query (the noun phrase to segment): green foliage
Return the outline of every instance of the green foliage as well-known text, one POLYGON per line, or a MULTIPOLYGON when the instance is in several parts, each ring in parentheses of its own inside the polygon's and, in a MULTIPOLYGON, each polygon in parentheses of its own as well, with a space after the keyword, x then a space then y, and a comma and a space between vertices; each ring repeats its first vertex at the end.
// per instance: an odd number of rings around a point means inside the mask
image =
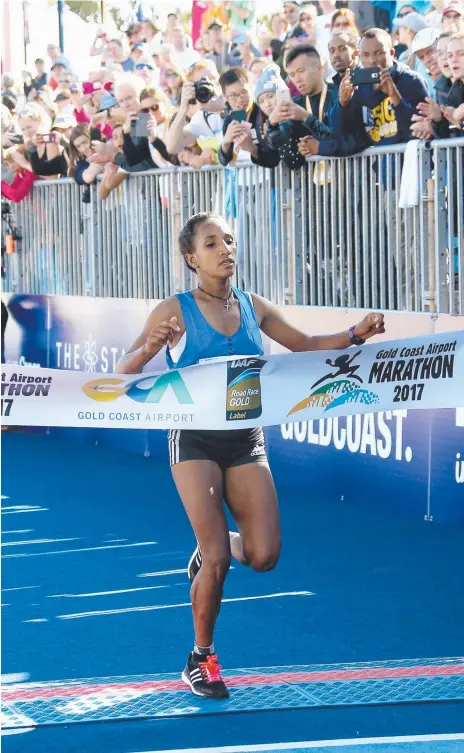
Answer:
POLYGON ((100 3, 96 0, 68 0, 66 3, 70 9, 84 20, 86 21, 90 20, 98 23, 100 20, 100 3))

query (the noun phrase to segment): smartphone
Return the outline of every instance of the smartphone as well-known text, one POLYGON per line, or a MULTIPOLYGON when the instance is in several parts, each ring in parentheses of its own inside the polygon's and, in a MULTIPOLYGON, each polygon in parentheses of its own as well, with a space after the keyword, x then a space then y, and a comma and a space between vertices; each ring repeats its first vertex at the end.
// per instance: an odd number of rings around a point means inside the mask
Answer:
POLYGON ((371 67, 365 68, 357 67, 352 70, 351 76, 351 81, 353 85, 372 85, 380 83, 380 68, 376 67, 371 67))
POLYGON ((56 143, 58 134, 56 132, 52 132, 48 134, 44 134, 42 137, 42 142, 45 143, 56 143))
POLYGON ((137 117, 138 118, 133 124, 135 127, 135 136, 138 138, 148 138, 149 134, 148 135, 148 130, 147 123, 151 116, 149 113, 140 112, 137 117))
POLYGON ((283 89, 285 90, 277 90, 276 93, 276 98, 278 105, 282 102, 286 102, 291 100, 291 95, 289 90, 287 89, 283 89))
POLYGON ((246 111, 244 110, 238 110, 236 111, 232 111, 230 114, 231 120, 235 121, 242 122, 246 120, 246 111))

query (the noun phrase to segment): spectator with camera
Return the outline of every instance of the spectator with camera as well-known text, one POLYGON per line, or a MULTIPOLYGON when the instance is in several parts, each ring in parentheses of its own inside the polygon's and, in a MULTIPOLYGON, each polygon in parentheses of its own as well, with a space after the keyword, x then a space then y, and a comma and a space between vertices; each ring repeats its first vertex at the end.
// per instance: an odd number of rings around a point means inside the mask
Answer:
POLYGON ((363 139, 363 145, 383 145, 407 142, 411 137, 410 129, 413 116, 416 112, 419 102, 424 101, 429 93, 423 78, 403 64, 394 61, 391 37, 387 32, 381 29, 374 28, 365 32, 361 38, 359 48, 360 66, 352 71, 347 70, 340 85, 339 92, 339 100, 334 106, 331 113, 331 125, 334 132, 339 138, 349 134, 363 139))
POLYGON ((224 110, 225 103, 219 92, 217 71, 211 61, 203 60, 194 65, 187 75, 187 79, 182 88, 181 98, 178 112, 172 122, 167 135, 167 147, 170 154, 177 155, 184 149, 191 146, 200 140, 215 138, 217 142, 217 150, 222 139, 223 120, 220 113, 224 110), (197 103, 198 109, 187 123, 187 117, 192 104, 197 103))
MULTIPOLYGON (((225 98, 231 110, 224 120, 223 127, 223 140, 218 154, 219 162, 225 166, 229 164, 240 165, 252 163, 264 167, 272 168, 278 165, 280 158, 278 152, 272 150, 267 142, 265 124, 266 120, 259 106, 253 100, 253 92, 247 71, 242 68, 233 68, 221 74, 220 83, 225 98)), ((257 93, 262 94, 260 88, 257 93)))
POLYGON ((170 167, 172 162, 166 147, 166 140, 169 122, 167 109, 169 104, 166 97, 161 91, 154 88, 144 88, 140 94, 140 101, 137 108, 128 113, 123 129, 123 145, 124 163, 118 163, 129 172, 137 172, 159 168, 164 169, 170 167))
POLYGON ((69 145, 69 140, 72 130, 76 124, 75 119, 68 115, 57 116, 53 124, 53 128, 48 133, 37 131, 32 138, 28 145, 28 156, 34 173, 43 177, 50 177, 54 176, 63 177, 67 176, 68 164, 65 153, 69 145))
POLYGON ((51 119, 35 105, 30 105, 19 115, 18 123, 24 137, 24 142, 27 149, 25 153, 29 163, 28 169, 38 176, 49 177, 67 175, 67 162, 63 153, 67 143, 65 136, 66 132, 70 132, 69 126, 76 123, 73 121, 67 122, 63 116, 61 125, 65 127, 61 130, 59 121, 57 130, 51 130, 51 119))
POLYGON ((285 67, 291 81, 301 94, 292 98, 282 97, 269 117, 268 140, 271 148, 279 152, 282 160, 290 169, 298 170, 305 164, 307 156, 345 156, 361 150, 365 145, 351 134, 336 136, 330 128, 330 115, 337 93, 336 87, 332 84, 327 85, 323 76, 323 66, 317 49, 310 45, 303 44, 292 49, 286 54, 285 67))

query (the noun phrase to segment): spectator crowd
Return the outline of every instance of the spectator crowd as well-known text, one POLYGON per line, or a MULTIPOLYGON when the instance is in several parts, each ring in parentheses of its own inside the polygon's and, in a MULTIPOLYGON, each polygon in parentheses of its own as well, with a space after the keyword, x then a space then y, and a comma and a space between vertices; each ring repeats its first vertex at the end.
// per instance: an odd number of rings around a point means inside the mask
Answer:
POLYGON ((198 169, 208 165, 238 166, 252 163, 270 169, 282 162, 294 171, 302 168, 308 156, 349 156, 368 147, 464 135, 464 6, 459 2, 417 0, 393 2, 284 2, 280 11, 258 22, 254 0, 236 0, 228 2, 194 2, 188 29, 177 12, 169 12, 164 30, 149 18, 130 25, 121 37, 110 38, 102 27, 89 52, 95 63, 85 82, 73 74, 73 64, 55 44, 47 47, 47 59, 36 59, 34 72, 25 72, 21 86, 7 73, 2 78, 2 195, 15 203, 27 195, 35 181, 45 178, 70 177, 85 187, 97 181, 99 197, 104 200, 133 173, 148 170, 166 170, 178 164, 198 169))

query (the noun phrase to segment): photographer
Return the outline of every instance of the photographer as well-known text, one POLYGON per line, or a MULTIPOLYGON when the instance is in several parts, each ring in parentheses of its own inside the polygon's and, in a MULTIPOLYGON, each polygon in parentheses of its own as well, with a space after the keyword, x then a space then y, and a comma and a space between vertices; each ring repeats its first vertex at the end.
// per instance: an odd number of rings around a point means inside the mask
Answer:
POLYGON ((247 71, 241 68, 232 68, 221 75, 220 82, 224 95, 232 111, 225 118, 223 126, 223 140, 218 155, 219 161, 225 166, 232 162, 235 165, 254 164, 264 167, 272 168, 277 166, 280 160, 279 153, 271 149, 268 144, 264 127, 266 120, 258 105, 253 102, 253 94, 247 71))
POLYGON ((359 48, 360 69, 376 68, 380 75, 380 82, 356 85, 352 80, 353 71, 347 70, 339 88, 339 102, 335 104, 331 114, 331 126, 338 137, 348 134, 358 135, 364 129, 368 146, 386 145, 406 142, 411 139, 411 121, 419 103, 424 101, 429 94, 423 78, 403 64, 394 61, 391 37, 385 30, 373 28, 365 32, 361 38, 359 48))
POLYGON ((140 104, 138 109, 129 114, 123 128, 123 150, 126 164, 129 172, 147 170, 158 168, 163 169, 171 167, 172 162, 166 148, 166 138, 168 127, 168 116, 167 111, 168 101, 166 97, 161 91, 154 88, 145 88, 140 94, 140 104))
POLYGON ((217 149, 222 140, 223 120, 220 114, 225 106, 223 98, 218 95, 218 75, 213 66, 205 61, 200 61, 189 70, 186 81, 183 85, 179 109, 168 131, 166 144, 170 154, 177 155, 185 148, 191 146, 201 140, 215 137, 217 141, 217 149), (198 110, 187 124, 188 113, 192 103, 197 102, 198 110))
POLYGON ((330 129, 330 114, 336 95, 336 86, 332 84, 327 85, 323 76, 323 68, 319 54, 315 47, 306 44, 297 46, 288 52, 285 59, 285 67, 291 81, 302 94, 292 98, 281 99, 269 117, 268 141, 271 148, 279 152, 284 163, 292 170, 299 170, 306 162, 306 157, 318 155, 326 157, 345 156, 355 153, 363 148, 363 142, 359 143, 349 134, 338 137, 330 129))
POLYGON ((69 138, 73 128, 76 124, 75 119, 68 115, 63 115, 56 118, 50 133, 38 132, 34 135, 28 145, 28 154, 31 166, 35 174, 45 177, 57 176, 60 177, 66 177, 67 173, 68 164, 64 153, 69 145, 69 138))

